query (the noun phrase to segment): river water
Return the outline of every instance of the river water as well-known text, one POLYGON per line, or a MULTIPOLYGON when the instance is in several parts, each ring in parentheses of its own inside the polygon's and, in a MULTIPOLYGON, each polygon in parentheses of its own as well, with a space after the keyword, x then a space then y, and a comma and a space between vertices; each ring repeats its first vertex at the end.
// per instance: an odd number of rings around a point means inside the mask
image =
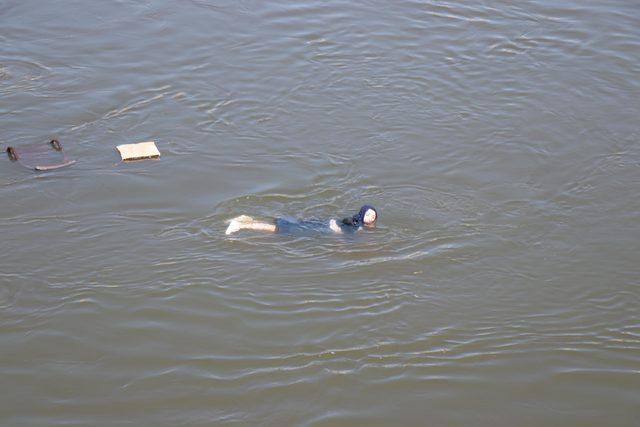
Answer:
POLYGON ((640 423, 640 5, 636 0, 503 1, 278 1, 5 0, 0 3, 0 149, 59 137, 74 167, 35 174, 6 159, 0 161, 0 426, 419 426, 631 426, 640 423), (352 214, 366 201, 380 210, 379 227, 350 238, 328 235, 299 237, 244 232, 225 237, 225 220, 243 213, 266 219, 278 216, 329 218, 352 214), (155 139, 161 160, 120 164, 115 145, 155 139))

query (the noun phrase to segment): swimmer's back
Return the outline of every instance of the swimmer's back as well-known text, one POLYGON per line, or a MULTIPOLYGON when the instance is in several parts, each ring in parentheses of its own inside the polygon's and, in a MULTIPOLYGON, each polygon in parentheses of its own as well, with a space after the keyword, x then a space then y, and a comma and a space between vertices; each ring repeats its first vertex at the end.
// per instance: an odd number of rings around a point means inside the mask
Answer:
POLYGON ((314 219, 304 220, 297 220, 285 218, 276 218, 275 221, 276 229, 276 233, 287 234, 305 235, 327 233, 352 233, 358 230, 359 227, 354 225, 348 224, 334 220, 327 221, 314 219))
POLYGON ((325 221, 313 219, 305 220, 297 220, 286 218, 276 218, 275 221, 276 229, 276 233, 287 234, 313 234, 330 232, 329 224, 325 221))

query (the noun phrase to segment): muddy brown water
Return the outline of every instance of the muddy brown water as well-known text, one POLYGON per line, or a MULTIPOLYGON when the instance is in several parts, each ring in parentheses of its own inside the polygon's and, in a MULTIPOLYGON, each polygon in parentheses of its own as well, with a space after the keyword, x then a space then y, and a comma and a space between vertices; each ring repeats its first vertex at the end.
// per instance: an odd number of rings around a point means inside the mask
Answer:
POLYGON ((604 426, 631 426, 640 424, 640 5, 637 1, 308 1, 4 1, 0 3, 0 148, 59 138, 74 167, 38 174, 0 158, 0 426, 259 426, 604 426), (379 228, 351 239, 332 236, 292 237, 243 233, 226 238, 224 220, 239 214, 327 218, 349 214, 368 201, 381 213, 379 228), (115 145, 155 139, 163 157, 158 161, 119 164, 115 145))

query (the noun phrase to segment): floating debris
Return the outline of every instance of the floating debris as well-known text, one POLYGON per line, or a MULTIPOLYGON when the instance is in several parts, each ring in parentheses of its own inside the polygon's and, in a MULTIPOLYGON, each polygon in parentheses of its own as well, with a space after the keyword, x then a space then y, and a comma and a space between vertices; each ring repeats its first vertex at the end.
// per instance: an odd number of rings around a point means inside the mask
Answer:
POLYGON ((158 158, 160 157, 160 153, 156 146, 154 141, 149 141, 140 143, 119 145, 115 148, 119 153, 123 161, 137 160, 158 158))
POLYGON ((66 156, 60 143, 58 140, 53 139, 47 144, 37 143, 27 144, 15 147, 8 147, 6 151, 10 159, 17 162, 26 168, 38 171, 46 171, 53 170, 69 166, 77 162, 74 160, 69 160, 66 156))

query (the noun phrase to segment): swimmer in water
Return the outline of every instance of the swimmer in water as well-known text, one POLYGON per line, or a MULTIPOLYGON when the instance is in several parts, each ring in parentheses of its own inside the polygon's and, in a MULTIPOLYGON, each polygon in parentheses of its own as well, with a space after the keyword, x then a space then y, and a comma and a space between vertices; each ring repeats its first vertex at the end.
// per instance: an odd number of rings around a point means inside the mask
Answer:
POLYGON ((290 220, 282 218, 277 218, 271 222, 265 222, 254 220, 252 217, 244 215, 231 219, 225 233, 229 235, 241 230, 252 230, 276 233, 301 234, 307 234, 327 232, 340 233, 352 233, 364 227, 370 228, 374 227, 378 218, 378 214, 375 208, 369 205, 364 205, 357 214, 338 221, 334 219, 328 221, 316 220, 290 220))

